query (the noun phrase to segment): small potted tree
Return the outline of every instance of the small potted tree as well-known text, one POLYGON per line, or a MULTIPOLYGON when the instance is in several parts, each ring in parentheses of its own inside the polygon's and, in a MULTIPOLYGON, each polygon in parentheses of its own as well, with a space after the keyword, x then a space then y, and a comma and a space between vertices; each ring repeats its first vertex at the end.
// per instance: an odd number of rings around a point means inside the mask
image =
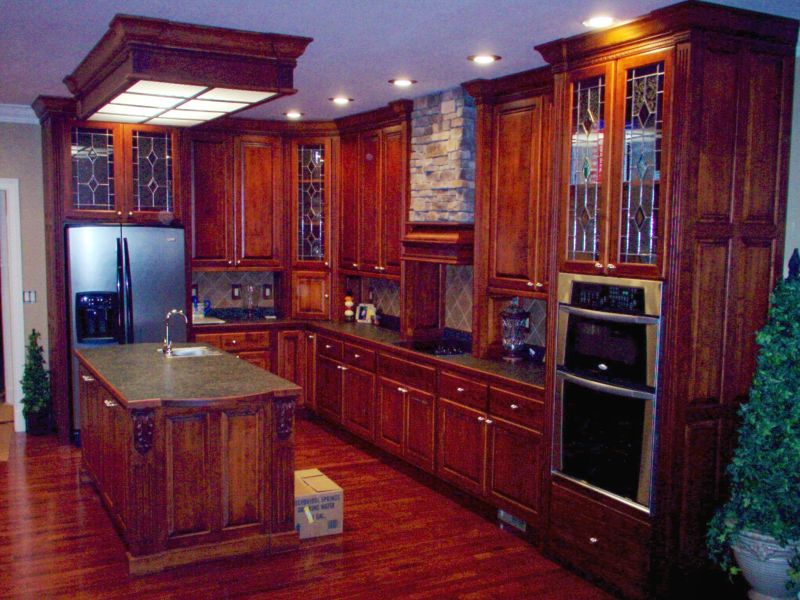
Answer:
POLYGON ((33 435, 42 435, 52 432, 51 394, 48 373, 44 367, 43 347, 38 344, 40 333, 33 329, 28 339, 23 377, 21 381, 23 395, 22 399, 23 413, 26 423, 26 431, 33 435))
POLYGON ((768 322, 755 338, 760 348, 748 402, 741 405, 738 443, 729 470, 731 498, 718 510, 710 523, 707 538, 711 558, 731 574, 742 572, 752 588, 749 597, 755 599, 794 598, 800 586, 800 275, 800 257, 796 248, 789 263, 789 277, 778 284, 772 294, 768 322))

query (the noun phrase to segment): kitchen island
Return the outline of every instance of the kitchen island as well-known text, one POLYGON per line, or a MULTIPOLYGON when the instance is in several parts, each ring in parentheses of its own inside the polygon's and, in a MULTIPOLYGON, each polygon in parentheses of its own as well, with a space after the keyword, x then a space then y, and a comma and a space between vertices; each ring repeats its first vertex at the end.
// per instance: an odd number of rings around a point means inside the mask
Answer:
POLYGON ((294 418, 295 400, 302 391, 297 385, 218 350, 199 356, 162 356, 159 344, 137 344, 87 349, 76 352, 80 363, 80 400, 83 471, 94 484, 127 548, 130 574, 154 573, 169 567, 223 557, 254 553, 275 553, 298 547, 293 525, 294 418))

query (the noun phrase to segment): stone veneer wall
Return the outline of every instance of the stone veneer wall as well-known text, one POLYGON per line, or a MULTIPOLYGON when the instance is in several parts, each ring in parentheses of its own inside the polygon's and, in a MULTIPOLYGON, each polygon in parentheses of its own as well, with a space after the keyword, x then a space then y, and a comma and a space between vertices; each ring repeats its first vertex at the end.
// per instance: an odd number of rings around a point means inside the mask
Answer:
POLYGON ((411 196, 410 221, 431 221, 474 222, 475 138, 476 112, 473 99, 460 87, 415 99, 411 119, 411 145, 410 174, 411 196))

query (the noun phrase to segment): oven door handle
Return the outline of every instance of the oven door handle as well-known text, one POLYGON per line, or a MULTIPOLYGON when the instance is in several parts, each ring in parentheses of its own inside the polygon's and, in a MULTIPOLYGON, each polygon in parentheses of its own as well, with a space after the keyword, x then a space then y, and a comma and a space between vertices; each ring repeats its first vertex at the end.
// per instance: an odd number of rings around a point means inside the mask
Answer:
POLYGON ((659 323, 659 318, 657 317, 642 315, 632 315, 599 311, 560 304, 559 311, 594 319, 615 322, 633 324, 643 324, 650 325, 659 323))
POLYGON ((655 394, 653 393, 591 380, 557 369, 556 376, 566 381, 600 392, 630 398, 646 400, 654 400, 655 394))

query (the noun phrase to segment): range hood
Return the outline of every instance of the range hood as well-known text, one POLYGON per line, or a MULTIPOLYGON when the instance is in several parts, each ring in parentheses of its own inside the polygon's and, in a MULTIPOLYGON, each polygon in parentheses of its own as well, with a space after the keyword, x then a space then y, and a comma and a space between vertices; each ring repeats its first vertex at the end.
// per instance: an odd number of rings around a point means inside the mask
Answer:
POLYGON ((293 86, 293 69, 312 38, 235 30, 126 15, 115 15, 106 33, 75 70, 63 80, 76 100, 78 117, 82 119, 188 127, 234 113, 283 96, 297 93, 293 86))
POLYGON ((408 222, 406 232, 402 240, 402 248, 401 259, 433 263, 455 265, 473 265, 474 227, 473 223, 432 222, 408 222))

